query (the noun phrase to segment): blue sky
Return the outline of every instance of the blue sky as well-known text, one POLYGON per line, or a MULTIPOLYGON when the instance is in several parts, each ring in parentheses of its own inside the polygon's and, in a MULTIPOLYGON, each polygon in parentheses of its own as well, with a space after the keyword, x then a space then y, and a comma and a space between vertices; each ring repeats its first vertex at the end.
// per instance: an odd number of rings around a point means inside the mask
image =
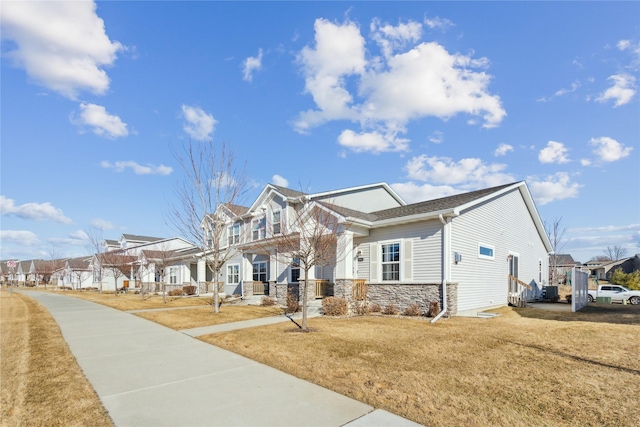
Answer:
POLYGON ((2 2, 0 258, 48 258, 52 251, 62 257, 88 254, 86 231, 93 226, 102 227, 105 238, 117 239, 123 233, 167 237, 177 235, 165 220, 182 173, 170 149, 190 139, 226 143, 247 167, 247 176, 256 188, 246 193, 248 205, 267 182, 305 191, 320 191, 386 181, 409 203, 526 179, 544 221, 561 218, 567 240, 564 250, 583 262, 615 244, 640 253, 640 27, 640 2, 97 2, 2 2))

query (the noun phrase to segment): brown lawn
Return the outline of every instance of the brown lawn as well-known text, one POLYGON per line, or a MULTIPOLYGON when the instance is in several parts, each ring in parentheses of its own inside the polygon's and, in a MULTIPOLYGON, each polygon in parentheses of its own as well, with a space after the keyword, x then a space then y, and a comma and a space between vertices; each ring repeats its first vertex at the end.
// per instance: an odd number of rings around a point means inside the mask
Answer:
POLYGON ((264 307, 244 305, 223 305, 219 313, 215 314, 212 306, 182 309, 144 312, 135 313, 136 315, 171 328, 177 330, 208 326, 280 315, 284 312, 279 307, 264 307))
POLYGON ((635 426, 640 418, 640 340, 640 307, 619 305, 599 306, 592 304, 581 313, 555 312, 532 308, 496 310, 501 316, 489 319, 455 318, 431 324, 425 319, 372 316, 345 318, 318 318, 308 320, 313 333, 294 332, 290 323, 234 331, 200 337, 204 341, 217 345, 374 406, 429 426, 635 426))
POLYGON ((0 294, 0 426, 112 426, 113 424, 95 392, 84 376, 67 346, 56 323, 45 308, 34 300, 16 292, 10 295, 9 291, 3 289, 0 294))

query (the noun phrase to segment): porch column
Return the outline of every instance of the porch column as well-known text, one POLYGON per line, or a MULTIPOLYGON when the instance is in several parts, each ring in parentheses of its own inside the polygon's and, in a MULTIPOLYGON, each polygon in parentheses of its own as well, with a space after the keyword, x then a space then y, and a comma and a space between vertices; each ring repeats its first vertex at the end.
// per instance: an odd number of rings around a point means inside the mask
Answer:
POLYGON ((242 297, 244 298, 253 296, 253 267, 252 262, 254 258, 254 254, 247 253, 243 253, 241 264, 242 290, 242 297))
POLYGON ((204 258, 201 258, 197 260, 196 280, 198 283, 198 287, 202 283, 206 282, 206 262, 204 258))
POLYGON ((354 260, 353 245, 353 232, 345 231, 338 235, 336 251, 336 278, 343 279, 353 279, 353 264, 354 260))

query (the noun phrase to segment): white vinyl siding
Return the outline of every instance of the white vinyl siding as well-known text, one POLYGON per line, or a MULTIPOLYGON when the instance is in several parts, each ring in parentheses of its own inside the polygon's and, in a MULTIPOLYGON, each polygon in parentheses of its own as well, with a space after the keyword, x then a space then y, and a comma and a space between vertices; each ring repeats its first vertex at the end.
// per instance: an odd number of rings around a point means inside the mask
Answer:
POLYGON ((374 284, 382 281, 380 269, 381 251, 379 246, 381 243, 402 242, 400 250, 401 254, 400 280, 415 283, 440 283, 442 279, 442 262, 441 258, 442 238, 442 225, 439 220, 419 222, 398 226, 388 227, 371 230, 370 236, 354 239, 356 252, 361 250, 362 261, 355 261, 357 272, 357 278, 366 279, 374 284))
MULTIPOLYGON (((457 264, 452 263, 452 281, 458 283, 458 311, 473 310, 507 304, 508 282, 508 256, 510 252, 519 254, 519 278, 527 283, 539 280, 539 260, 546 260, 546 255, 546 251, 522 197, 517 189, 495 199, 463 212, 452 220, 452 251, 462 254, 462 261, 457 264), (492 262, 478 256, 480 245, 495 249, 492 262)), ((543 271, 547 271, 546 261, 543 261, 543 271)), ((453 253, 446 255, 453 257, 453 253)))

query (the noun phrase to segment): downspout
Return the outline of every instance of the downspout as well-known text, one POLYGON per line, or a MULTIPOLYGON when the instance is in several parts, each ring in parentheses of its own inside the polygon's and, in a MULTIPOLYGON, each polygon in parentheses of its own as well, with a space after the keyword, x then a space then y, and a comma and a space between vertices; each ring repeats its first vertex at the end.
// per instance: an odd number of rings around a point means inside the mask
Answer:
POLYGON ((443 301, 443 307, 439 314, 430 321, 430 323, 435 323, 446 313, 448 308, 447 301, 447 282, 450 272, 450 242, 451 238, 450 233, 450 223, 451 219, 445 220, 441 213, 438 217, 443 225, 443 265, 442 283, 443 301))

